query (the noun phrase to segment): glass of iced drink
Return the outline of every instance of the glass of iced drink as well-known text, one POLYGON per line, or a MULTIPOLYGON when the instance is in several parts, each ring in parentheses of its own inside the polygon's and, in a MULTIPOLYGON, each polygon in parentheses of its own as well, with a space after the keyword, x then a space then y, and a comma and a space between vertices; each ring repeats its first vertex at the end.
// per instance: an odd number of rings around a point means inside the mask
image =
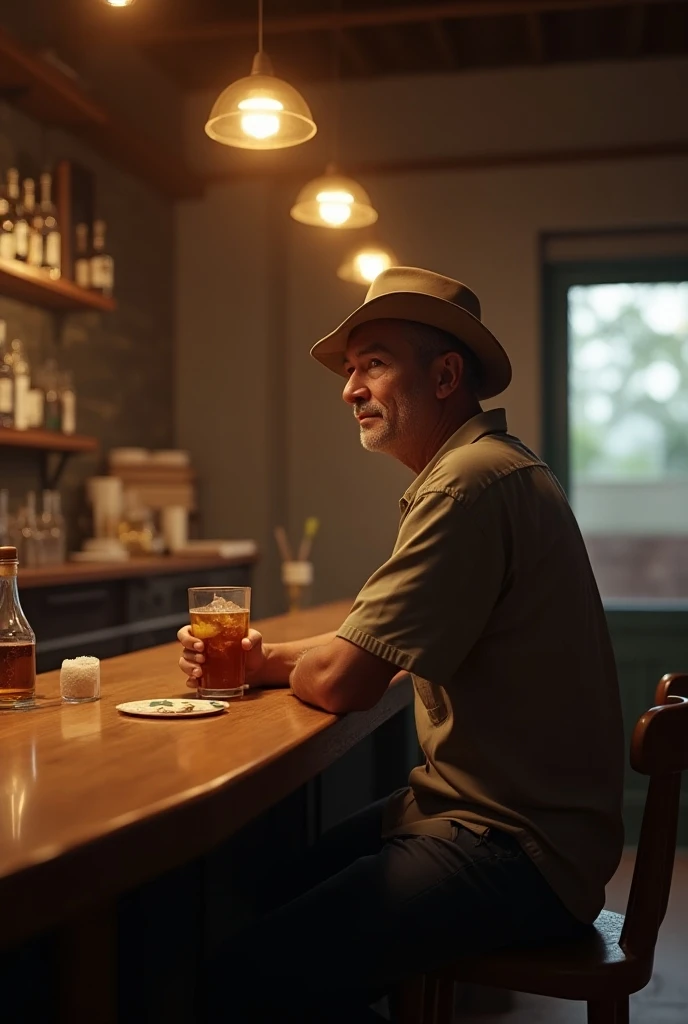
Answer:
POLYGON ((204 661, 197 691, 200 698, 225 699, 243 696, 245 688, 245 652, 242 646, 242 639, 248 635, 249 625, 251 587, 196 587, 188 589, 191 633, 204 643, 204 661))

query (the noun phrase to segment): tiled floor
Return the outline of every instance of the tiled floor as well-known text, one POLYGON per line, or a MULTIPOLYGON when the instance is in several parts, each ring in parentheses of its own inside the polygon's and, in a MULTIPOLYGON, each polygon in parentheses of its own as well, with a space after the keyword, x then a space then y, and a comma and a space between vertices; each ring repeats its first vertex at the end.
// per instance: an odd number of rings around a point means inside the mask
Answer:
MULTIPOLYGON (((688 1024, 688 851, 682 851, 677 855, 668 913, 661 929, 655 959, 654 975, 649 985, 631 998, 630 1024, 688 1024)), ((510 997, 511 1007, 507 1010, 464 1011, 456 1016, 456 1024, 585 1024, 586 1016, 585 1005, 535 996, 515 995, 510 997)), ((634 852, 630 850, 624 857, 619 869, 608 887, 607 907, 611 910, 624 912, 633 868, 634 852)))

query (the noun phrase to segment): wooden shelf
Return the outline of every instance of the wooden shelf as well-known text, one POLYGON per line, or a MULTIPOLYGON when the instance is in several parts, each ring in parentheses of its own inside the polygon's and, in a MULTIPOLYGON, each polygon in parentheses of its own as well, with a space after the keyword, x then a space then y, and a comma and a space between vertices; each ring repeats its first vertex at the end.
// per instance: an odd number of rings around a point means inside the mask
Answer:
POLYGON ((46 452, 50 451, 66 453, 91 452, 98 450, 98 440, 93 437, 78 434, 68 435, 57 432, 36 429, 24 430, 17 430, 10 428, 0 428, 0 446, 23 448, 30 448, 46 452))
POLYGON ((68 310, 93 309, 110 312, 117 308, 114 299, 80 288, 71 280, 64 278, 52 279, 46 270, 15 261, 0 260, 0 293, 19 300, 53 310, 68 310))
POLYGON ((112 114, 95 99, 76 81, 40 56, 25 49, 10 33, 0 28, 0 96, 43 123, 60 127, 79 136, 116 164, 145 181, 162 194, 174 199, 200 197, 203 193, 203 182, 183 166, 178 153, 161 152, 160 146, 112 114))
POLYGON ((86 124, 106 124, 108 114, 73 81, 65 74, 38 56, 27 51, 5 30, 0 29, 0 91, 29 115, 43 122, 57 124, 70 128, 86 124))

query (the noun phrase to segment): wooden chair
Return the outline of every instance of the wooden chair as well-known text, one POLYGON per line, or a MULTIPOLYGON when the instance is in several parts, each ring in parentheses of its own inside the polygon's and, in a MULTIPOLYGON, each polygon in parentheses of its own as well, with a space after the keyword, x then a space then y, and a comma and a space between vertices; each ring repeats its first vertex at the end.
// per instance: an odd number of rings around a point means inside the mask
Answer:
POLYGON ((688 673, 664 675, 655 692, 656 705, 643 714, 635 726, 630 747, 630 764, 635 771, 650 777, 626 916, 602 910, 590 935, 579 941, 542 948, 513 949, 463 958, 439 972, 410 980, 402 989, 399 1008, 403 1024, 452 1024, 455 983, 465 983, 586 1002, 588 1024, 629 1024, 629 995, 643 988, 651 979, 657 934, 667 908, 674 861, 682 770, 688 769, 688 673))

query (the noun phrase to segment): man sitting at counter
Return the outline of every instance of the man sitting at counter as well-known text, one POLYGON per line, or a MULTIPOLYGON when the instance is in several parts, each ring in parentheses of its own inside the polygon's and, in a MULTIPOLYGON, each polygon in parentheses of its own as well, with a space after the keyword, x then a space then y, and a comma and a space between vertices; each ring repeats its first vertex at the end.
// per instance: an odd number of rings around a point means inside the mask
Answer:
MULTIPOLYGON (((507 429, 504 409, 482 411, 480 401, 502 393, 511 381, 510 359, 481 319, 480 301, 464 284, 424 270, 396 267, 379 274, 361 307, 311 350, 316 360, 345 378, 343 396, 358 422, 362 447, 394 456, 417 475, 401 500, 401 521, 392 556, 367 580, 339 631, 294 643, 267 645, 254 630, 245 642, 249 683, 290 686, 299 699, 336 714, 371 708, 400 673, 412 675, 418 736, 426 761, 412 772, 408 787, 335 827, 312 848, 282 904, 240 937, 222 959, 229 967, 232 1020, 357 1021, 380 1019, 368 1005, 407 976, 434 969, 460 956, 514 944, 564 940, 583 933, 603 907, 605 886, 615 870, 622 850, 621 798, 624 754, 618 682, 605 616, 582 537, 563 491, 547 465, 507 429)), ((181 668, 196 686, 204 647, 183 628, 181 668)), ((362 520, 374 514, 361 494, 362 520)))

